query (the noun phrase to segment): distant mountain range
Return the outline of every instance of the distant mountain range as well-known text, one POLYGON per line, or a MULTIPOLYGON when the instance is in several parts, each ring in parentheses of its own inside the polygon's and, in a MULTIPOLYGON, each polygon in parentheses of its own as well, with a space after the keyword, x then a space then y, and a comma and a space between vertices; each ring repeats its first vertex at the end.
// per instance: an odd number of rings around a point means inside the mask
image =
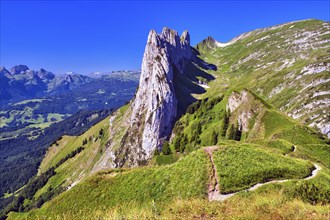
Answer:
POLYGON ((28 135, 30 138, 38 136, 43 128, 50 126, 53 123, 58 122, 81 110, 88 111, 95 110, 114 109, 124 104, 133 97, 135 90, 137 86, 140 73, 132 71, 125 71, 105 73, 96 78, 91 77, 74 73, 69 74, 57 75, 43 69, 37 70, 32 70, 24 65, 13 66, 9 71, 3 67, 0 70, 1 83, 0 88, 0 140, 16 137, 22 135, 28 135))
MULTIPOLYGON (((138 71, 125 71, 111 72, 87 76, 73 73, 57 75, 43 69, 37 70, 30 70, 26 65, 18 65, 8 70, 3 67, 0 70, 0 196, 8 190, 17 188, 27 183, 31 176, 35 174, 36 170, 35 164, 40 162, 47 148, 62 135, 78 135, 84 132, 91 126, 106 117, 117 108, 123 105, 132 98, 137 87, 140 74, 138 71)), ((5 203, 0 198, 0 210, 5 203)))
POLYGON ((142 72, 139 70, 117 70, 119 71, 103 72, 93 72, 86 75, 92 78, 96 78, 109 77, 109 76, 114 77, 125 77, 130 78, 136 76, 135 72, 136 73, 142 72))
POLYGON ((0 93, 1 101, 0 100, 1 105, 6 104, 10 102, 16 102, 28 99, 41 97, 49 95, 62 94, 79 86, 86 83, 92 81, 89 77, 77 74, 64 76, 57 76, 51 72, 41 69, 37 71, 31 70, 25 65, 20 65, 12 67, 9 71, 3 67, 0 69, 1 87, 0 93))
POLYGON ((75 73, 56 75, 51 72, 44 69, 36 70, 31 70, 25 65, 17 65, 8 70, 4 67, 0 67, 0 108, 8 104, 22 101, 27 99, 31 99, 49 96, 54 96, 66 94, 68 92, 90 82, 103 81, 108 77, 115 78, 137 80, 139 76, 139 71, 124 71, 104 73, 92 73, 88 76, 75 73))

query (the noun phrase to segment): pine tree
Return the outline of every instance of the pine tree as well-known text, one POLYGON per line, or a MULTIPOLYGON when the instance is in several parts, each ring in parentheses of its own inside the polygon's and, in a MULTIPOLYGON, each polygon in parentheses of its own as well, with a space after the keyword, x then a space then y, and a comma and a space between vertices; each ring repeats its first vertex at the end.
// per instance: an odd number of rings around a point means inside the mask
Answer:
POLYGON ((185 149, 187 144, 188 144, 188 139, 186 135, 185 135, 181 138, 180 145, 180 152, 182 152, 183 153, 185 149))
POLYGON ((212 131, 211 140, 211 145, 216 145, 218 141, 218 133, 214 130, 212 131))
POLYGON ((228 129, 227 128, 226 139, 231 140, 235 140, 236 132, 236 130, 234 125, 230 125, 228 129))
POLYGON ((197 129, 196 133, 199 135, 202 133, 202 129, 201 124, 200 122, 197 122, 197 126, 196 131, 197 129))
POLYGON ((162 152, 164 155, 168 155, 172 153, 171 152, 170 146, 168 141, 165 141, 162 147, 162 152))
POLYGON ((241 140, 242 130, 241 126, 238 126, 235 133, 235 138, 234 139, 238 141, 240 141, 241 140))
POLYGON ((154 157, 159 155, 159 152, 157 147, 154 152, 154 156, 153 154, 154 157))
POLYGON ((174 139, 173 144, 176 151, 177 152, 181 151, 180 150, 181 140, 181 134, 177 134, 175 138, 174 139))
POLYGON ((101 128, 99 132, 99 135, 102 136, 103 136, 104 132, 103 128, 101 128))
POLYGON ((224 137, 226 136, 227 128, 228 130, 229 119, 229 115, 225 109, 223 121, 222 123, 221 136, 224 137))

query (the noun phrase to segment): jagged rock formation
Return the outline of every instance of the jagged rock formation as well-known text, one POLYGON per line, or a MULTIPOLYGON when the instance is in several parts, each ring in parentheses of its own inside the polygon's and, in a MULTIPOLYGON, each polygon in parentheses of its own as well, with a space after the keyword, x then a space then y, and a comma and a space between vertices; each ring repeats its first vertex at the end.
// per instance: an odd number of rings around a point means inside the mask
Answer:
POLYGON ((229 96, 228 101, 228 108, 230 112, 232 112, 237 109, 237 107, 243 103, 243 102, 247 101, 248 98, 247 97, 248 93, 247 90, 244 90, 240 93, 236 92, 234 92, 229 96))
POLYGON ((250 91, 244 89, 240 92, 232 92, 230 96, 228 97, 227 110, 230 115, 230 120, 232 124, 238 132, 246 135, 252 130, 258 130, 249 134, 250 139, 255 133, 259 133, 261 120, 259 120, 266 108, 271 106, 267 106, 255 97, 250 91))
MULTIPOLYGON (((284 114, 280 114, 275 107, 268 103, 256 94, 248 89, 243 89, 239 92, 233 92, 229 95, 226 110, 228 114, 228 128, 226 134, 226 138, 230 139, 246 141, 248 142, 259 139, 265 139, 288 138, 292 142, 297 140, 302 141, 304 136, 296 137, 299 132, 303 132, 307 135, 316 134, 313 130, 305 128, 300 124, 292 124, 292 121, 285 119, 284 114), (272 127, 276 124, 281 128, 276 130, 271 134, 272 127), (288 131, 283 132, 284 128, 288 131)), ((325 140, 324 136, 322 140, 325 140)))
MULTIPOLYGON (((244 90, 240 93, 234 92, 230 95, 228 99, 228 103, 227 107, 230 113, 234 112, 240 105, 244 104, 248 104, 249 100, 249 97, 247 96, 252 96, 245 90, 244 90)), ((237 119, 238 127, 241 131, 246 132, 248 131, 249 121, 249 120, 252 116, 254 113, 253 109, 251 108, 240 108, 237 113, 237 119)))
POLYGON ((190 46, 190 37, 188 32, 184 31, 180 38, 177 32, 168 28, 164 28, 161 34, 158 34, 152 29, 149 34, 142 63, 142 71, 138 90, 125 116, 125 132, 118 144, 118 139, 110 138, 106 154, 103 156, 94 170, 98 170, 107 167, 137 166, 146 163, 152 156, 156 149, 160 150, 165 139, 169 139, 173 125, 178 117, 185 112, 186 107, 196 100, 191 94, 194 93, 202 93, 206 90, 197 84, 200 79, 211 80, 214 78, 202 69, 215 69, 215 66, 209 64, 198 58, 197 51, 190 46))
POLYGON ((173 125, 178 115, 178 100, 174 84, 175 79, 174 74, 184 74, 185 66, 195 60, 195 57, 190 46, 190 36, 186 30, 180 37, 177 32, 165 27, 159 36, 154 30, 150 31, 142 63, 142 70, 139 87, 136 96, 131 105, 131 115, 130 126, 121 144, 121 149, 126 148, 127 153, 125 153, 126 157, 124 160, 116 159, 117 166, 122 166, 128 160, 130 165, 137 165, 151 158, 156 148, 161 149, 163 141, 169 137, 173 125))
POLYGON ((142 72, 140 80, 139 89, 136 94, 136 98, 132 104, 131 131, 137 130, 141 137, 137 137, 137 141, 141 143, 142 149, 145 153, 147 157, 155 150, 155 146, 159 146, 162 137, 166 137, 170 133, 173 122, 177 115, 177 99, 175 94, 173 81, 174 67, 181 68, 185 61, 191 57, 191 51, 189 43, 189 33, 181 43, 179 37, 174 31, 165 28, 160 36, 156 34, 156 32, 152 30, 149 35, 142 64, 142 72))

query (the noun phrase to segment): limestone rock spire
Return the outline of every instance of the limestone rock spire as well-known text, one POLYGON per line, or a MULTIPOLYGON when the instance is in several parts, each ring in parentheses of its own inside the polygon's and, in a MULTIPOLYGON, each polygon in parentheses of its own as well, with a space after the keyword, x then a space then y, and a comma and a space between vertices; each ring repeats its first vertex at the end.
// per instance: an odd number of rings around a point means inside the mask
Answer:
MULTIPOLYGON (((169 138, 172 128, 177 117, 177 109, 178 101, 174 86, 174 74, 183 74, 182 70, 185 64, 192 56, 189 33, 185 31, 180 38, 177 32, 166 27, 158 35, 153 29, 149 33, 142 63, 139 87, 136 93, 135 99, 131 103, 131 115, 130 126, 125 137, 122 141, 121 148, 129 147, 131 153, 128 157, 130 165, 137 165, 140 161, 145 161, 151 158, 155 149, 161 148, 164 140, 169 138)), ((116 165, 122 166, 123 161, 118 160, 116 165)))

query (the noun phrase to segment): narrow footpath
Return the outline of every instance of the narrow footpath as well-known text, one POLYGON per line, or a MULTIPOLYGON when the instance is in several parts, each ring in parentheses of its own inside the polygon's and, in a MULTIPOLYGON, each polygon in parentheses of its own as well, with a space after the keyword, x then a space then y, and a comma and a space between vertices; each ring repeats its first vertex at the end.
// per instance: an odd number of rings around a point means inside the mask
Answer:
MULTIPOLYGON (((240 192, 245 191, 253 191, 262 186, 267 184, 274 183, 279 183, 286 182, 290 180, 294 180, 295 179, 277 180, 273 180, 268 182, 262 183, 258 183, 249 188, 248 189, 239 191, 234 193, 226 194, 221 194, 219 184, 220 186, 219 176, 218 176, 216 167, 213 158, 213 152, 217 150, 218 150, 219 146, 212 146, 210 147, 205 147, 204 150, 208 155, 212 166, 212 172, 210 175, 210 180, 208 188, 208 197, 209 201, 223 201, 231 197, 240 192)), ((321 167, 314 163, 315 164, 313 164, 315 168, 309 176, 303 179, 304 180, 308 180, 314 178, 321 169, 321 167)), ((296 152, 296 148, 295 145, 292 152, 296 152)), ((288 154, 284 155, 288 157, 288 154)))

